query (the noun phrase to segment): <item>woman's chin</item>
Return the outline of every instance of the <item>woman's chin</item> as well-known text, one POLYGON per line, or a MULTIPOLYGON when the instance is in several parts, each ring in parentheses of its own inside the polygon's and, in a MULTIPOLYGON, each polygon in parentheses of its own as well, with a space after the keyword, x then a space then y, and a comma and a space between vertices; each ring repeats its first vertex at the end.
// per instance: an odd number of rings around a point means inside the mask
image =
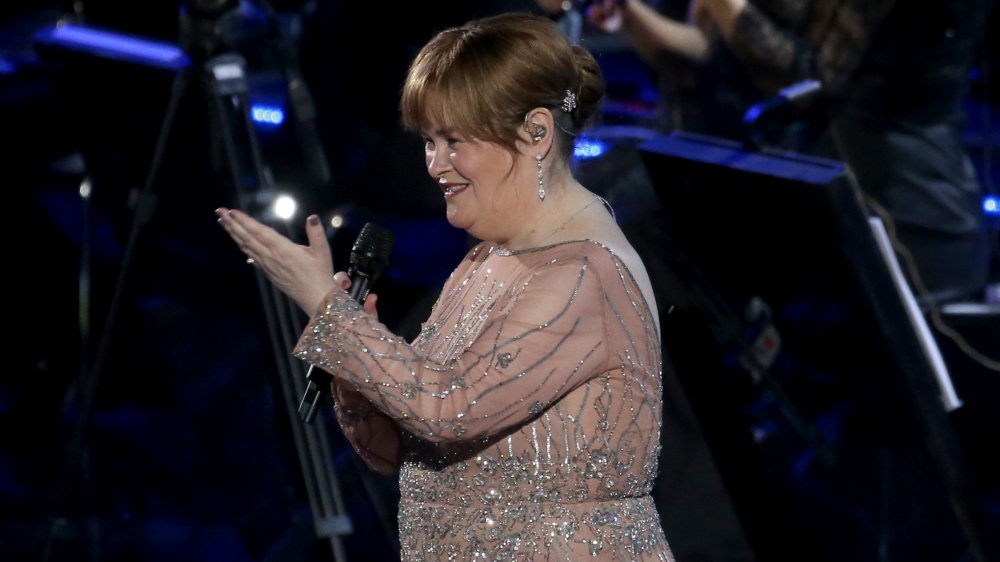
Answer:
POLYGON ((457 228, 466 229, 472 224, 463 217, 456 206, 449 204, 446 208, 446 218, 450 225, 457 228))

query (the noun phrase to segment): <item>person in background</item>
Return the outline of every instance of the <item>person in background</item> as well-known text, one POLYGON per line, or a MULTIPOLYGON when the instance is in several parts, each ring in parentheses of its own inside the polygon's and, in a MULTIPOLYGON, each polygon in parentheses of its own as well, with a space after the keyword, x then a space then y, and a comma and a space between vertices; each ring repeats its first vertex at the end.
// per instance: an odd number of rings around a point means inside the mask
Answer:
MULTIPOLYGON (((666 108, 663 128, 734 138, 744 137, 743 115, 750 106, 804 80, 818 80, 822 92, 804 119, 787 123, 781 134, 769 141, 778 148, 835 158, 847 162, 872 212, 880 214, 900 245, 896 246, 915 292, 925 306, 965 300, 982 301, 989 280, 991 244, 982 207, 983 192, 975 169, 962 144, 961 133, 966 123, 961 103, 968 89, 968 75, 992 2, 988 0, 785 0, 691 0, 684 18, 672 17, 642 0, 601 0, 588 3, 585 14, 590 25, 605 32, 623 32, 638 55, 661 71, 666 108)), ((549 0, 537 1, 549 13, 566 6, 549 0)))
POLYGON ((447 221, 479 241, 452 272, 419 335, 407 343, 378 322, 373 293, 360 305, 349 296, 350 277, 335 270, 323 227, 315 215, 306 220, 307 245, 299 245, 238 210, 218 209, 219 222, 256 267, 312 317, 293 353, 329 373, 338 421, 357 451, 375 471, 400 471, 399 528, 402 560, 540 559, 673 560, 649 491, 657 472, 661 423, 661 358, 657 307, 645 267, 616 222, 608 204, 573 178, 570 168, 573 139, 599 116, 605 84, 596 59, 582 47, 570 43, 548 18, 510 12, 439 32, 422 48, 411 64, 400 99, 404 125, 423 136, 427 170, 445 202, 447 221))

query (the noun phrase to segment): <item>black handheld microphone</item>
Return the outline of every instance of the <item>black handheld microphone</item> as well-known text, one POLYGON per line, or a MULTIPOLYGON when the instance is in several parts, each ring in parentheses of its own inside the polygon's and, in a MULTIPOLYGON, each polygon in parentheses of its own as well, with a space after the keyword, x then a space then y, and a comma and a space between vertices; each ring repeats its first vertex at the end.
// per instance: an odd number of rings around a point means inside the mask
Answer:
MULTIPOLYGON (((373 223, 365 223, 352 248, 348 273, 351 280, 349 296, 359 303, 364 303, 372 285, 385 269, 394 241, 394 233, 373 223)), ((321 397, 329 392, 331 375, 311 365, 307 373, 307 386, 299 406, 300 419, 308 424, 312 423, 316 415, 318 405, 321 397)))

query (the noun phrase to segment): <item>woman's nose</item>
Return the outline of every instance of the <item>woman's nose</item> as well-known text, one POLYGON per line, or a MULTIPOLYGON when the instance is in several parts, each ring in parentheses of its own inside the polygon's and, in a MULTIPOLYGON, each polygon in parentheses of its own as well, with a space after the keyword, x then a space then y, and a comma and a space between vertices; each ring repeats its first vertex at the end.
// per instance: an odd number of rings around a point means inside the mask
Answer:
POLYGON ((427 151, 426 156, 426 163, 429 173, 433 177, 437 177, 439 176, 450 168, 450 160, 446 149, 434 148, 436 149, 427 151))

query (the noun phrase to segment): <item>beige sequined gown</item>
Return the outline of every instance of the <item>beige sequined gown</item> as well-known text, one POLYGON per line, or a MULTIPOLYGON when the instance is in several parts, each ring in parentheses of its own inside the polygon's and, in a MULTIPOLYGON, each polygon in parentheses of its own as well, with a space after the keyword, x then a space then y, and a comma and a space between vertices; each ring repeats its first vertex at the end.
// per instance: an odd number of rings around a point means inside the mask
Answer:
MULTIPOLYGON (((380 413, 396 419, 401 447, 399 526, 403 560, 598 560, 602 561, 673 560, 649 492, 657 470, 661 416, 660 346, 654 318, 630 272, 606 246, 582 240, 513 254, 486 242, 472 249, 448 280, 419 336, 409 345, 365 313, 342 290, 330 293, 321 312, 311 319, 294 354, 323 368, 373 400, 380 413)), ((379 433, 353 431, 354 419, 340 421, 360 454, 371 457, 364 441, 380 439, 379 433)))

